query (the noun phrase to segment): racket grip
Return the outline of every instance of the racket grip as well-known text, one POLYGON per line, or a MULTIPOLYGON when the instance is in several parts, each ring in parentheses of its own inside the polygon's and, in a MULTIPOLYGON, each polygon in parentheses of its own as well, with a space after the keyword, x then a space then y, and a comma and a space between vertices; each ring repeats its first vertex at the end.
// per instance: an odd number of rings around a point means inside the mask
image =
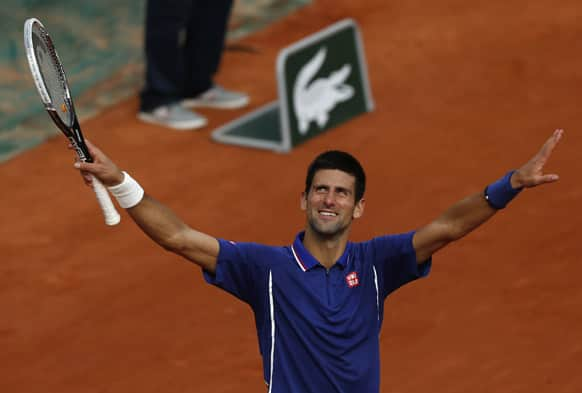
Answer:
POLYGON ((114 205, 107 190, 103 184, 95 177, 92 175, 92 185, 98 201, 103 213, 105 219, 105 223, 110 226, 117 225, 120 221, 121 218, 114 205))

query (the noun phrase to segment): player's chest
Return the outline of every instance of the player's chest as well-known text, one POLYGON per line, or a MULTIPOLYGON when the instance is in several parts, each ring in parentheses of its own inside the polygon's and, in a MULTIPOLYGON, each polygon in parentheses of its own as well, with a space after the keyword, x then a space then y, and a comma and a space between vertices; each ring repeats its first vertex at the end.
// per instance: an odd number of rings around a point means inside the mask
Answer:
POLYGON ((371 270, 352 268, 348 266, 344 268, 334 267, 328 270, 319 266, 304 272, 273 274, 273 290, 275 305, 288 316, 299 316, 303 319, 316 323, 319 321, 325 324, 331 323, 357 325, 371 323, 378 320, 378 300, 377 283, 371 270))

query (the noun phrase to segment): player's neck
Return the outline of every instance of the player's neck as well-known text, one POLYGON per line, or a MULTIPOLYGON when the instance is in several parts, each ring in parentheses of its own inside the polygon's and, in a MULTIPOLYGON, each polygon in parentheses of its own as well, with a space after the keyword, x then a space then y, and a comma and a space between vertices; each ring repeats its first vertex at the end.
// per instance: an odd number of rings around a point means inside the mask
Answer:
POLYGON ((326 236, 319 234, 308 227, 305 231, 303 242, 303 246, 309 251, 312 256, 320 262, 326 269, 330 269, 343 254, 345 250, 348 241, 349 229, 335 236, 326 236))

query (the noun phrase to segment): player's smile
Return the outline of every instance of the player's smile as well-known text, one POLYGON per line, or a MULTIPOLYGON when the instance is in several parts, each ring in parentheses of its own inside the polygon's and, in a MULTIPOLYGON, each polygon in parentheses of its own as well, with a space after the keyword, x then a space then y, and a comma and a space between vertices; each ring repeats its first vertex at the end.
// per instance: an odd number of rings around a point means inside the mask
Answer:
POLYGON ((320 216, 322 216, 322 219, 330 219, 334 218, 338 216, 338 213, 330 211, 324 210, 320 210, 319 213, 320 216))

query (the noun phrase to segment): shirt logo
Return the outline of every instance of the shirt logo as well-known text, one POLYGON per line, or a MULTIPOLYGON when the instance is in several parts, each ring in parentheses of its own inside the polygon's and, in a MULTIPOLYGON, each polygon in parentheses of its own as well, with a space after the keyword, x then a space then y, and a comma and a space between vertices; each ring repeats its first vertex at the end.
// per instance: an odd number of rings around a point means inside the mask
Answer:
POLYGON ((354 272, 356 271, 350 273, 345 277, 346 281, 346 282, 349 288, 353 288, 359 286, 359 280, 357 272, 354 272))

